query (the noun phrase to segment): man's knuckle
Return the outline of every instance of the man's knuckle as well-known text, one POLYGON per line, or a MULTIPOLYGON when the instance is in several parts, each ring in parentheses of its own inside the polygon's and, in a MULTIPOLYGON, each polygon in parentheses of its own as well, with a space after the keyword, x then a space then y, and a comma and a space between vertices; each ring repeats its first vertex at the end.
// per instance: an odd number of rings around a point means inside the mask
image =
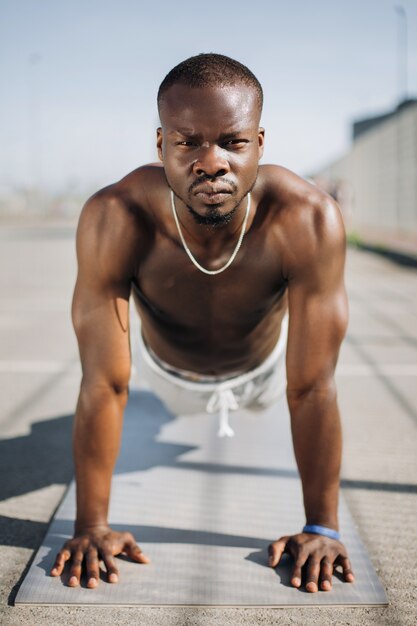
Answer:
POLYGON ((287 545, 287 548, 290 553, 295 557, 300 554, 303 553, 304 549, 303 545, 296 542, 290 540, 287 545))
POLYGON ((125 532, 123 535, 123 540, 127 543, 133 544, 135 543, 135 539, 132 533, 128 532, 125 532))
POLYGON ((98 561, 98 554, 97 549, 93 548, 89 548, 86 554, 87 559, 91 562, 92 561, 98 561))
POLYGON ((320 548, 316 548, 312 550, 310 550, 310 557, 312 560, 319 561, 325 556, 325 551, 324 551, 320 548))
POLYGON ((106 553, 102 555, 105 562, 107 568, 116 566, 115 565, 115 562, 112 554, 110 553, 106 553))

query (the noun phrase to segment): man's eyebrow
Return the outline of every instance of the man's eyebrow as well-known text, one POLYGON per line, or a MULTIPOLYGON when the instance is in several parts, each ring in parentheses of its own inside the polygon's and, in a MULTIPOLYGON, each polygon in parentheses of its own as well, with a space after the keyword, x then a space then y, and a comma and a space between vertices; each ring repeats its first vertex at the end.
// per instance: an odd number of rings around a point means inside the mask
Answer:
MULTIPOLYGON (((246 129, 241 129, 222 133, 218 136, 220 140, 231 139, 250 133, 250 129, 244 128, 246 129)), ((194 133, 191 129, 181 128, 171 130, 167 133, 170 135, 179 135, 187 137, 198 137, 201 135, 198 133, 194 133)))
POLYGON ((169 131, 168 134, 171 135, 180 135, 189 137, 193 137, 197 135, 198 134, 194 133, 191 129, 181 128, 177 128, 179 129, 174 129, 169 131))
POLYGON ((241 129, 239 130, 222 133, 220 135, 220 139, 231 139, 247 134, 249 134, 250 131, 247 129, 241 129))

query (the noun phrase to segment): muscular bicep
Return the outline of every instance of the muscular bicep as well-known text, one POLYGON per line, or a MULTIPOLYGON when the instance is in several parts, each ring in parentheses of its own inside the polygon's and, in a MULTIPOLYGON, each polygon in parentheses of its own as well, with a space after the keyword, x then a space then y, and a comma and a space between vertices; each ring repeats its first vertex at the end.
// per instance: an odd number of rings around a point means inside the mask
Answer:
POLYGON ((318 390, 327 388, 333 384, 333 377, 340 346, 346 331, 348 316, 348 306, 344 280, 345 239, 343 226, 340 216, 331 215, 331 219, 323 227, 319 237, 311 245, 306 247, 304 260, 301 258, 289 283, 288 295, 289 301, 289 324, 287 354, 288 395, 298 395, 313 389, 318 390))
POLYGON ((130 355, 128 313, 128 286, 117 286, 102 288, 98 285, 92 290, 85 285, 83 278, 78 278, 74 293, 72 312, 74 327, 77 336, 83 375, 83 383, 98 385, 107 385, 117 389, 122 389, 127 386, 130 375, 130 355))
POLYGON ((77 234, 78 275, 73 297, 72 318, 78 341, 83 374, 83 384, 110 386, 117 390, 126 389, 130 377, 129 300, 131 279, 130 260, 127 250, 128 246, 119 246, 117 231, 109 229, 96 207, 88 208, 81 218, 77 234))

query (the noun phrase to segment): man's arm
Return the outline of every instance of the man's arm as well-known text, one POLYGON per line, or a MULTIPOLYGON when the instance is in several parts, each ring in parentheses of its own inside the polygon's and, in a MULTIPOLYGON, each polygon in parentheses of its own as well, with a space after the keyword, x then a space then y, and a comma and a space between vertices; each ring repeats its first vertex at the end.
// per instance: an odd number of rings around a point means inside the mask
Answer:
MULTIPOLYGON (((296 245, 288 273, 289 327, 287 354, 287 395, 290 412, 294 450, 302 482, 307 523, 338 530, 338 499, 342 444, 341 427, 336 395, 334 375, 339 349, 347 327, 348 308, 344 282, 345 235, 342 220, 337 206, 329 200, 325 200, 310 210, 311 225, 304 232, 302 245, 296 245)), ((322 590, 331 590, 333 565, 342 564, 345 581, 352 582, 353 576, 344 546, 337 540, 310 533, 300 533, 292 537, 284 537, 270 545, 271 565, 275 567, 285 549, 296 559, 291 580, 294 586, 300 586, 302 567, 306 564, 306 587, 308 591, 317 591, 320 583, 322 590)))
POLYGON ((77 495, 77 511, 74 538, 66 543, 58 555, 51 574, 60 576, 67 560, 71 560, 69 585, 74 586, 79 584, 83 562, 87 568, 88 587, 96 587, 99 580, 99 559, 102 558, 107 570, 109 582, 116 582, 118 574, 113 556, 123 551, 138 562, 149 562, 129 533, 116 533, 108 527, 107 518, 111 479, 120 444, 124 408, 127 402, 131 360, 130 354, 128 301, 134 260, 131 250, 132 225, 125 216, 124 208, 116 202, 92 198, 83 209, 77 233, 78 274, 73 300, 72 317, 78 341, 83 374, 74 422, 73 441, 77 495))

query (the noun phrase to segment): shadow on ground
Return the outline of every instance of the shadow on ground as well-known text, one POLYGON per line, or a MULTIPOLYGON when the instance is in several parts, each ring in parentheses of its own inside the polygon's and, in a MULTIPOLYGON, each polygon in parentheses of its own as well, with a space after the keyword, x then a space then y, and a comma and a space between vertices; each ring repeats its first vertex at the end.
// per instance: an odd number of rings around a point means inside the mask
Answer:
POLYGON ((65 415, 43 421, 36 422, 32 425, 30 434, 13 438, 0 440, 0 474, 2 478, 0 485, 0 500, 16 497, 55 484, 66 484, 70 481, 73 474, 73 468, 71 450, 72 415, 65 415))
MULTIPOLYGON (((13 438, 0 440, 0 500, 16 497, 56 484, 69 484, 73 475, 71 440, 73 415, 65 415, 33 423, 30 434, 13 438)), ((133 436, 137 437, 138 428, 136 420, 140 420, 140 438, 137 455, 124 455, 122 448, 115 472, 122 473, 148 470, 157 466, 172 467, 215 473, 235 473, 242 474, 280 476, 298 480, 298 473, 294 470, 275 468, 262 468, 184 461, 179 457, 196 448, 193 446, 157 441, 157 437, 163 425, 176 418, 168 411, 155 395, 148 391, 132 391, 126 412, 135 412, 135 419, 126 420, 124 440, 128 441, 133 436)), ((0 544, 10 546, 36 548, 40 543, 47 529, 47 524, 3 515, 0 519, 0 544)), ((346 488, 408 493, 417 493, 417 486, 413 484, 399 484, 374 481, 345 479, 341 481, 341 486, 346 488)))

